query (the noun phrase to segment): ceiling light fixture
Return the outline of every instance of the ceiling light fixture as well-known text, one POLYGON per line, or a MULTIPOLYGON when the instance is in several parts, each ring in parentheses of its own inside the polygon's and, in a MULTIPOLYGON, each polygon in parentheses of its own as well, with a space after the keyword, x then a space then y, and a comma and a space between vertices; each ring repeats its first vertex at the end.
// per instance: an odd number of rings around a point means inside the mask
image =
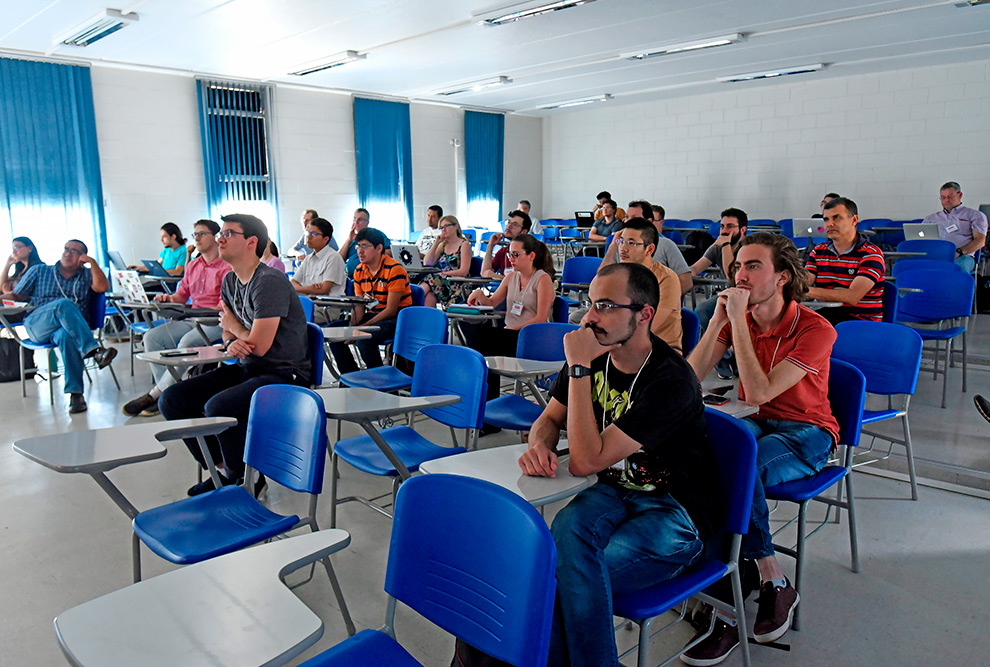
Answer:
POLYGON ((531 3, 519 3, 488 12, 474 14, 472 18, 482 25, 495 26, 502 25, 525 19, 566 9, 589 3, 596 0, 560 0, 556 2, 542 2, 538 4, 531 3))
POLYGON ((613 95, 608 93, 591 97, 566 101, 538 107, 538 109, 547 110, 565 108, 579 106, 599 102, 605 102, 613 99, 613 95))
POLYGON ((90 19, 55 38, 52 44, 86 47, 139 20, 138 14, 133 12, 124 14, 119 10, 108 8, 90 19))
POLYGON ((961 8, 971 7, 985 5, 990 4, 990 0, 965 0, 967 1, 955 3, 955 6, 961 8))
POLYGON ((818 71, 825 68, 826 64, 819 63, 810 65, 792 67, 766 71, 734 75, 716 78, 720 82, 738 82, 780 77, 784 76, 807 73, 818 71))
POLYGON ((297 76, 303 76, 344 65, 359 60, 365 59, 368 55, 352 50, 348 50, 342 53, 332 56, 327 59, 316 61, 311 64, 305 66, 301 69, 290 73, 290 75, 297 76))
POLYGON ((476 92, 485 89, 511 83, 512 79, 506 76, 499 76, 497 77, 464 84, 458 88, 435 93, 438 95, 447 96, 468 92, 476 92))
POLYGON ((742 41, 744 35, 738 32, 733 34, 697 40, 649 49, 645 51, 622 53, 619 58, 634 60, 643 60, 654 57, 728 45, 742 41))

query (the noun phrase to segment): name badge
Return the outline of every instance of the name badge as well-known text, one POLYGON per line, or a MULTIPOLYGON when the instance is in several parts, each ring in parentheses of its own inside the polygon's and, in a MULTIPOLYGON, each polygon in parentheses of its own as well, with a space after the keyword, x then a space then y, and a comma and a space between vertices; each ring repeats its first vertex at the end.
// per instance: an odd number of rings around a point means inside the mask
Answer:
POLYGON ((511 314, 518 316, 522 314, 523 310, 523 301, 514 301, 512 305, 510 310, 511 314))
POLYGON ((379 305, 379 301, 377 299, 373 299, 366 304, 366 308, 371 309, 373 309, 379 305))
POLYGON ((946 228, 946 233, 950 233, 958 231, 959 227, 955 223, 948 225, 946 228))

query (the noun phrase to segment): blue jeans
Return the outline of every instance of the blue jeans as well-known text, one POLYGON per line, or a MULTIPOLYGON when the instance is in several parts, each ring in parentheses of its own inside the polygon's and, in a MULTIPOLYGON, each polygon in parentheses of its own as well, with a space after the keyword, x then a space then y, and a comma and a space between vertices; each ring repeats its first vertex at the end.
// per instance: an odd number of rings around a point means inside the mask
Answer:
POLYGON ((757 440, 757 471, 749 530, 742 540, 741 554, 744 559, 757 560, 774 554, 769 525, 769 512, 765 495, 765 487, 808 477, 822 469, 827 461, 833 444, 832 437, 823 429, 807 423, 773 420, 756 420, 746 417, 742 422, 747 425, 757 440))
POLYGON ((83 393, 83 357, 98 347, 88 323, 79 309, 73 302, 65 298, 61 298, 46 304, 32 311, 24 321, 24 326, 32 341, 43 344, 54 343, 59 349, 65 369, 64 378, 64 393, 83 393))
POLYGON ((548 666, 619 666, 612 622, 612 594, 624 594, 651 586, 674 577, 702 555, 704 544, 688 513, 668 494, 653 494, 619 488, 601 482, 581 492, 555 517, 551 529, 557 548, 557 594, 548 666))
POLYGON ((696 306, 695 313, 698 315, 700 323, 700 332, 702 336, 707 329, 711 319, 714 315, 716 309, 718 297, 717 295, 703 301, 696 306))
POLYGON ((960 256, 955 259, 955 264, 961 268, 965 273, 972 273, 975 267, 975 258, 969 255, 965 255, 960 256))

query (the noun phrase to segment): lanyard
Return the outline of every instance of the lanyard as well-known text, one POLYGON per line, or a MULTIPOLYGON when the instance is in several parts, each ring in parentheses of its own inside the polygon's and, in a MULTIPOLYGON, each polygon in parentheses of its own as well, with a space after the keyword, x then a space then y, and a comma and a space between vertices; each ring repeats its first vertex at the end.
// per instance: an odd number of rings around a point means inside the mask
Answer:
MULTIPOLYGON (((643 369, 648 362, 652 355, 652 348, 634 378, 627 391, 629 397, 626 408, 628 410, 632 405, 632 393, 635 385, 643 369)), ((605 402, 607 405, 609 384, 608 381, 608 370, 611 363, 611 352, 608 356, 604 375, 605 385, 604 389, 605 393, 605 402)), ((602 424, 602 433, 606 427, 606 405, 603 405, 602 424)))

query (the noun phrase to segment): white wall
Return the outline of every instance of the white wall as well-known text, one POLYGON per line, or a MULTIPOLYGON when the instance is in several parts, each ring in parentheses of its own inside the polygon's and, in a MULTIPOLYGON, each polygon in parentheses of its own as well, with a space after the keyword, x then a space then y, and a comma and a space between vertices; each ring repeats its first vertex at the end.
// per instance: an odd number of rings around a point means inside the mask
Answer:
POLYGON ((634 105, 592 108, 555 114, 544 123, 544 217, 571 217, 574 210, 591 208, 596 192, 608 189, 621 205, 640 196, 663 205, 671 218, 716 217, 723 207, 738 206, 754 217, 803 217, 817 211, 822 194, 833 190, 856 200, 862 217, 918 218, 939 208, 938 187, 947 180, 959 181, 969 206, 990 202, 990 125, 986 121, 990 106, 990 60, 966 64, 816 80, 813 75, 790 82, 770 82, 744 90, 727 87, 724 93, 684 97, 634 105))
POLYGON ((540 219, 553 216, 544 215, 543 178, 543 119, 538 117, 528 117, 509 114, 505 118, 505 143, 503 189, 503 214, 507 214, 516 208, 520 199, 527 199, 532 203, 531 213, 540 219))

